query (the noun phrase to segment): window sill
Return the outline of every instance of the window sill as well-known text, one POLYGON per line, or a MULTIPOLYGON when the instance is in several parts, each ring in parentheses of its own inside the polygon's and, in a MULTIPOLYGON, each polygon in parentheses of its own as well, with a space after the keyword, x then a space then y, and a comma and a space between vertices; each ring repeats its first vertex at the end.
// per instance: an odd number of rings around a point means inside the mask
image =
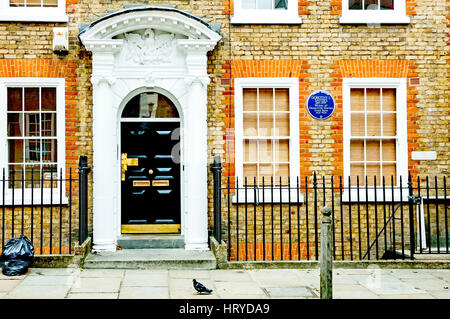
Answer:
POLYGON ((251 15, 243 14, 237 15, 237 14, 231 17, 231 24, 302 24, 302 19, 297 16, 283 16, 276 14, 270 16, 262 15, 251 15))
POLYGON ((344 15, 340 18, 339 23, 342 24, 358 24, 356 25, 365 24, 410 24, 410 17, 406 16, 390 15, 385 16, 381 15, 376 16, 368 17, 363 14, 357 15, 344 15))
POLYGON ((0 21, 19 22, 62 22, 66 23, 70 20, 69 19, 68 15, 64 14, 48 15, 18 15, 4 14, 0 14, 0 21))
MULTIPOLYGON (((409 190, 406 184, 400 193, 400 189, 394 189, 393 195, 391 187, 386 187, 384 197, 383 194, 383 189, 377 187, 376 194, 373 188, 367 190, 367 202, 396 202, 408 202, 409 190)), ((352 189, 349 193, 349 189, 345 189, 342 193, 342 203, 358 203, 358 189, 352 189)), ((366 203, 366 189, 362 187, 359 190, 359 203, 366 203)))
POLYGON ((304 197, 300 192, 297 200, 297 190, 292 188, 289 195, 289 189, 281 189, 281 202, 280 199, 280 190, 275 188, 273 190, 273 197, 270 189, 264 188, 264 196, 261 188, 258 189, 256 195, 256 202, 255 199, 255 194, 254 189, 249 187, 247 190, 247 197, 246 199, 245 189, 240 189, 238 194, 239 198, 236 194, 232 196, 232 204, 243 204, 247 203, 254 204, 252 203, 263 204, 279 203, 286 204, 292 203, 290 204, 304 203, 304 197))

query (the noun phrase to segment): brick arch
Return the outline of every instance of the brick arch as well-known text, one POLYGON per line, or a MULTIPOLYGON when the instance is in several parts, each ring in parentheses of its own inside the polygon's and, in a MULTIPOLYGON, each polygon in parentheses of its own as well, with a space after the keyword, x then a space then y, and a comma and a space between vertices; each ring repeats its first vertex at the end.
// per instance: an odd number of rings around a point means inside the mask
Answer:
POLYGON ((65 141, 66 173, 68 174, 70 168, 72 168, 74 173, 78 163, 78 144, 77 146, 78 137, 76 134, 79 130, 78 126, 77 107, 77 85, 76 81, 77 77, 76 70, 77 65, 74 61, 68 60, 50 60, 28 59, 0 59, 0 77, 31 77, 54 78, 65 78, 65 141))
MULTIPOLYGON (((310 1, 308 0, 298 0, 298 14, 301 15, 307 15, 311 14, 311 13, 308 8, 309 4, 310 6, 310 1)), ((223 0, 222 3, 224 7, 224 9, 221 14, 234 14, 234 0, 223 0)))
MULTIPOLYGON (((342 13, 342 0, 331 0, 330 2, 331 10, 331 14, 336 15, 341 15, 342 13)), ((406 14, 409 15, 416 15, 416 13, 415 9, 417 5, 417 0, 405 0, 406 2, 406 14)))

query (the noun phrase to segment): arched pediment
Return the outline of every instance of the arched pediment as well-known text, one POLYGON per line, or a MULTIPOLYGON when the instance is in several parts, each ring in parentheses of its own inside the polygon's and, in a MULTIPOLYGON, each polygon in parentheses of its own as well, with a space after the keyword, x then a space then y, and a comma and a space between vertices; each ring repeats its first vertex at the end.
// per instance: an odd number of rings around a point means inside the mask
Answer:
MULTIPOLYGON (((217 43, 221 37, 217 31, 210 25, 201 19, 187 12, 170 7, 150 6, 141 6, 120 10, 104 16, 84 27, 80 32, 79 37, 84 44, 90 41, 101 42, 120 38, 120 34, 129 33, 138 30, 145 30, 149 29, 158 30, 169 33, 180 35, 187 39, 209 40, 217 43)), ((116 42, 120 45, 120 40, 116 42)))

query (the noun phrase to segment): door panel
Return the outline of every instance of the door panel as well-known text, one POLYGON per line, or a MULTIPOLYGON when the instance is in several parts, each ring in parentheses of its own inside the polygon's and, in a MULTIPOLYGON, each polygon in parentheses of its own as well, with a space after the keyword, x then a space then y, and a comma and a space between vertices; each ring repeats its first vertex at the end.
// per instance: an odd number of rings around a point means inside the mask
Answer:
POLYGON ((178 150, 179 136, 177 131, 180 126, 180 122, 122 122, 121 127, 121 165, 122 169, 121 182, 122 232, 150 233, 179 232, 181 215, 180 210, 180 169, 179 158, 173 158, 180 156, 173 150, 178 150))

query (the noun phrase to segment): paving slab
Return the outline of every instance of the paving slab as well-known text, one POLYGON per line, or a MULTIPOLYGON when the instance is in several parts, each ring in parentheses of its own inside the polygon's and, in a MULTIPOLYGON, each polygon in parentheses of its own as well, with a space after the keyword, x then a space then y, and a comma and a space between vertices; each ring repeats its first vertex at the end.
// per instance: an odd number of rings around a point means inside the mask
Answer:
POLYGON ((29 272, 23 275, 15 276, 8 276, 4 275, 0 270, 0 280, 22 280, 29 275, 29 272))
POLYGON ((122 283, 122 287, 138 287, 163 286, 167 287, 169 283, 168 274, 166 273, 161 274, 155 273, 142 273, 144 274, 130 273, 132 274, 127 273, 124 277, 122 283))
POLYGON ((35 275, 29 276, 22 281, 20 285, 29 286, 72 286, 79 276, 75 275, 57 276, 49 275, 35 275))
POLYGON ((3 297, 5 299, 63 299, 67 294, 69 290, 70 286, 52 286, 51 289, 47 286, 33 286, 19 285, 10 292, 3 297))
POLYGON ((169 295, 168 288, 166 287, 121 287, 119 295, 119 299, 168 299, 169 295))
POLYGON ((269 297, 290 298, 294 297, 309 298, 317 298, 318 296, 308 287, 303 286, 300 286, 296 287, 269 287, 263 288, 263 289, 269 297))
POLYGON ((376 282, 372 284, 363 285, 378 295, 388 295, 409 294, 407 295, 416 294, 421 294, 425 293, 425 291, 417 289, 413 286, 406 283, 390 282, 376 282))
POLYGON ((238 282, 247 281, 253 281, 253 280, 247 271, 243 270, 211 270, 210 273, 210 278, 211 278, 216 281, 240 281, 238 282))
POLYGON ((217 289, 217 292, 220 296, 225 295, 264 295, 264 291, 257 284, 253 282, 242 282, 238 281, 230 282, 224 282, 216 281, 215 285, 217 289))
POLYGON ((437 278, 430 273, 419 270, 405 269, 394 269, 389 271, 389 274, 396 277, 397 278, 401 279, 405 278, 406 279, 414 279, 418 278, 423 279, 433 279, 437 278))
POLYGON ((118 297, 118 293, 69 293, 67 297, 65 298, 70 299, 88 299, 86 300, 93 299, 117 299, 118 297))
POLYGON ((199 294, 194 290, 187 290, 183 289, 185 290, 171 290, 169 291, 169 295, 171 299, 218 299, 219 297, 215 290, 210 294, 199 294))
POLYGON ((85 278, 89 277, 92 278, 102 278, 109 277, 107 278, 114 277, 123 277, 123 276, 125 272, 123 269, 83 269, 80 274, 80 277, 85 278))
POLYGON ((379 296, 373 292, 366 288, 361 286, 362 285, 333 285, 333 298, 336 299, 379 299, 379 296))
POLYGON ((271 286, 275 287, 280 286, 298 286, 300 281, 299 277, 291 270, 256 270, 252 271, 247 271, 253 280, 262 286, 271 286))
POLYGON ((415 288, 425 290, 435 290, 437 291, 446 289, 445 287, 449 288, 449 286, 448 282, 442 280, 436 279, 423 279, 419 277, 415 279, 402 279, 402 281, 414 287, 415 288))
POLYGON ((450 290, 445 289, 447 290, 432 291, 434 290, 428 291, 426 291, 434 297, 438 299, 450 299, 450 290))
POLYGON ((382 299, 436 299, 436 297, 435 297, 430 294, 425 293, 423 294, 405 294, 381 295, 380 298, 382 299))
POLYGON ((0 280, 0 292, 8 292, 10 291, 21 283, 21 281, 17 280, 0 280))
POLYGON ((49 275, 54 276, 63 276, 74 275, 78 275, 81 273, 81 269, 77 268, 30 268, 29 271, 29 276, 45 276, 49 275))
POLYGON ((173 269, 169 270, 169 277, 172 278, 179 278, 192 279, 209 279, 210 277, 210 270, 178 270, 173 269))
POLYGON ((71 289, 71 293, 80 292, 103 292, 108 293, 106 292, 112 293, 119 292, 119 290, 122 278, 111 277, 107 278, 85 278, 81 277, 76 280, 71 289))

